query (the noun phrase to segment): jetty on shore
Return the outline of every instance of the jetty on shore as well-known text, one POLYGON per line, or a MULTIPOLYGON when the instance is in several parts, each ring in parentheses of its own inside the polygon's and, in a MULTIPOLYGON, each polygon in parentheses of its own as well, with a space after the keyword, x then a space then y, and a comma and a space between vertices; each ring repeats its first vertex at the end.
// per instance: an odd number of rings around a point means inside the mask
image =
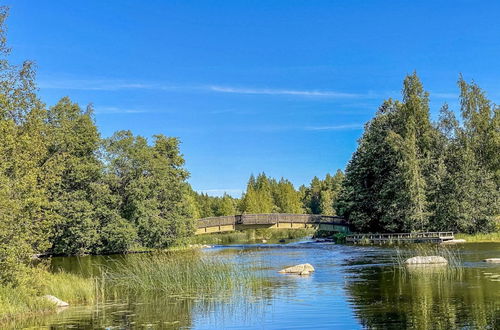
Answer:
POLYGON ((375 243, 422 243, 427 242, 440 243, 452 240, 454 240, 454 232, 416 232, 414 233, 406 233, 366 234, 354 234, 346 236, 346 242, 355 244, 362 243, 366 244, 375 243))

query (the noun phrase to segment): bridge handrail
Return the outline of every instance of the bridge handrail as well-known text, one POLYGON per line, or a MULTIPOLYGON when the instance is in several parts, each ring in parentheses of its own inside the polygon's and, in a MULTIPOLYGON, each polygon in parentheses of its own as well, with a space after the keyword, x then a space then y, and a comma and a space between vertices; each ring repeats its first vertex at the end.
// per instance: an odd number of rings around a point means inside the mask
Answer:
POLYGON ((214 227, 219 226, 241 224, 266 224, 289 223, 323 224, 346 225, 348 224, 343 218, 336 216, 309 214, 274 213, 266 213, 262 214, 244 214, 228 216, 212 217, 203 218, 198 220, 197 225, 198 228, 214 227))

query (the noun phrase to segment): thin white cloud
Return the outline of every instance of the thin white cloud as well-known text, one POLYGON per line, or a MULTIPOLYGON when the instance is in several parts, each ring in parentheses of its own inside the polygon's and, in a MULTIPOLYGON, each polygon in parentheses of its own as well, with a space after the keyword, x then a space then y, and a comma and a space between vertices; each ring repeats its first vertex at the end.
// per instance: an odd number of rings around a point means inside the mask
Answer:
POLYGON ((135 113, 144 113, 148 112, 148 111, 140 109, 136 109, 124 108, 109 106, 95 106, 95 113, 100 114, 114 114, 135 113))
POLYGON ((364 124, 356 123, 354 124, 333 125, 331 126, 309 126, 305 128, 306 130, 321 131, 326 131, 347 130, 357 130, 362 129, 364 128, 364 124))
POLYGON ((365 94, 349 93, 327 90, 307 90, 285 89, 259 88, 253 88, 213 85, 181 85, 154 83, 134 82, 118 80, 95 79, 85 80, 44 80, 42 79, 39 84, 39 88, 46 89, 79 90, 102 91, 137 90, 185 91, 192 91, 239 94, 265 95, 311 97, 352 99, 361 98, 372 98, 377 97, 377 93, 369 92, 365 94))
POLYGON ((275 89, 244 88, 221 86, 212 85, 207 87, 214 92, 241 94, 270 95, 290 95, 294 96, 317 97, 340 98, 356 98, 364 96, 360 94, 346 93, 334 91, 303 90, 275 89))

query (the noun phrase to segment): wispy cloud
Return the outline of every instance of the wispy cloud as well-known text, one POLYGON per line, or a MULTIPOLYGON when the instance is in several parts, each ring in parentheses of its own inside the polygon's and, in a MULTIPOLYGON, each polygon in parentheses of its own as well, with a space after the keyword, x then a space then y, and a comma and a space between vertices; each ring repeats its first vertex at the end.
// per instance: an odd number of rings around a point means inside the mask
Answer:
POLYGON ((356 98, 364 96, 361 94, 346 93, 334 91, 306 90, 275 89, 271 89, 251 88, 245 88, 222 86, 217 86, 213 85, 207 87, 214 92, 242 94, 269 95, 290 95, 294 96, 317 97, 340 98, 356 98))
POLYGON ((310 90, 294 89, 239 87, 219 85, 186 85, 140 82, 134 82, 119 80, 94 79, 86 80, 56 80, 42 80, 39 84, 39 88, 46 89, 81 90, 98 91, 140 90, 177 91, 206 92, 259 95, 282 96, 314 97, 319 98, 338 98, 347 99, 370 98, 378 97, 376 93, 370 92, 364 94, 343 92, 328 90, 310 90))
POLYGON ((358 130, 363 129, 364 125, 364 124, 359 123, 356 123, 352 124, 335 125, 329 126, 311 126, 305 127, 306 130, 319 131, 327 131, 348 130, 358 130))
POLYGON ((95 106, 95 113, 102 114, 114 114, 135 113, 144 113, 148 112, 147 110, 139 109, 123 108, 111 106, 95 106))

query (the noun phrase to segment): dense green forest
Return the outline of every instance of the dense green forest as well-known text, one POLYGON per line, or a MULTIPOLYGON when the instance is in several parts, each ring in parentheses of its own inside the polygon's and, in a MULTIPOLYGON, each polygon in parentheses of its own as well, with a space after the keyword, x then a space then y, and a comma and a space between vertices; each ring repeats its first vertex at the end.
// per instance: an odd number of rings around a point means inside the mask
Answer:
POLYGON ((366 127, 358 147, 344 173, 339 170, 333 175, 327 174, 324 179, 313 178, 309 185, 295 188, 289 180, 270 178, 263 173, 249 178, 245 192, 239 199, 229 196, 213 197, 195 192, 187 182, 189 175, 180 152, 178 139, 158 134, 150 139, 122 130, 107 138, 102 138, 96 126, 92 106, 82 108, 65 96, 54 106, 46 106, 37 95, 34 65, 29 60, 17 66, 9 62, 5 30, 6 8, 1 8, 0 16, 0 282, 15 285, 21 284, 30 270, 31 260, 34 255, 47 253, 72 255, 91 253, 97 254, 122 252, 140 248, 167 248, 194 234, 195 219, 204 217, 248 213, 307 213, 345 216, 359 231, 379 232, 384 231, 450 230, 470 233, 493 231, 498 223, 500 174, 500 109, 485 97, 485 93, 475 84, 459 79, 461 119, 457 119, 447 105, 442 106, 439 122, 430 121, 429 97, 415 73, 404 79, 403 101, 386 100, 366 127))
POLYGON ((199 218, 215 216, 229 215, 249 213, 291 213, 300 214, 304 213, 313 214, 336 215, 335 206, 341 191, 344 175, 339 169, 334 176, 327 174, 323 180, 316 177, 313 178, 309 186, 301 186, 296 190, 291 182, 283 178, 279 180, 269 177, 263 172, 256 177, 252 174, 248 181, 246 189, 243 195, 240 199, 234 198, 226 194, 221 197, 215 197, 197 193, 193 191, 192 195, 195 201, 194 205, 195 213, 199 218))

